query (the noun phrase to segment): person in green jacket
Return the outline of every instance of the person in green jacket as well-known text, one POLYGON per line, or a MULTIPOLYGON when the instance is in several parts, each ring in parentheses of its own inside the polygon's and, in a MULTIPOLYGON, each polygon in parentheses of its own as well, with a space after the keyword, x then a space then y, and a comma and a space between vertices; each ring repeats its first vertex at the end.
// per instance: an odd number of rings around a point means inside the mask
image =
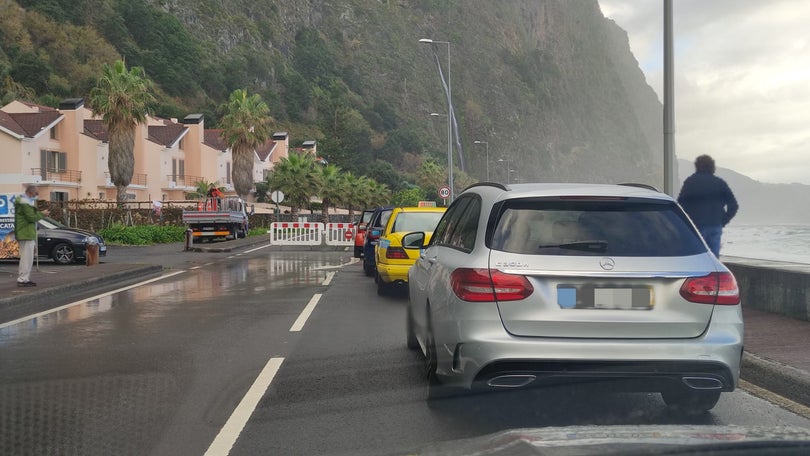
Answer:
POLYGON ((30 280, 30 274, 33 266, 35 247, 37 240, 37 234, 36 225, 39 220, 43 218, 43 214, 36 208, 36 203, 39 193, 36 186, 31 185, 26 187, 25 194, 15 199, 15 236, 19 245, 20 255, 17 283, 18 287, 31 287, 37 285, 30 280))

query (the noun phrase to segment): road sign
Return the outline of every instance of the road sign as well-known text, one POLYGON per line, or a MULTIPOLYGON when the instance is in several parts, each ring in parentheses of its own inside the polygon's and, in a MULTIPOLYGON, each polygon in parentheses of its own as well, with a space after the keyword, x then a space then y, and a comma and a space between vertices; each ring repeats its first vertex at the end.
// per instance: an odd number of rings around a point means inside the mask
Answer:
POLYGON ((271 196, 272 200, 276 203, 281 203, 284 199, 284 194, 281 190, 277 190, 272 192, 271 196))
POLYGON ((444 199, 449 198, 450 194, 450 190, 449 186, 440 186, 438 193, 440 197, 444 199))
POLYGON ((350 229, 348 230, 346 230, 344 236, 346 240, 348 240, 352 239, 353 235, 353 231, 350 229))

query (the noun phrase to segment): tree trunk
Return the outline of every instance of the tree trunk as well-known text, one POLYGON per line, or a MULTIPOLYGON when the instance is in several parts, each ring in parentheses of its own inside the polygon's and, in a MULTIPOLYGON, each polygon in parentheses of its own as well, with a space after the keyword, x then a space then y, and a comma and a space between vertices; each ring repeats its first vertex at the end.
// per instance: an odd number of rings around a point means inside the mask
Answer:
POLYGON ((127 188, 131 181, 134 171, 134 143, 136 127, 134 125, 130 127, 120 126, 111 126, 109 132, 109 139, 108 168, 111 179, 117 190, 117 201, 120 205, 126 202, 127 188))
POLYGON ((252 190, 254 185, 253 178, 253 150, 245 145, 239 144, 232 149, 233 164, 232 173, 232 179, 235 191, 242 199, 246 199, 252 190))

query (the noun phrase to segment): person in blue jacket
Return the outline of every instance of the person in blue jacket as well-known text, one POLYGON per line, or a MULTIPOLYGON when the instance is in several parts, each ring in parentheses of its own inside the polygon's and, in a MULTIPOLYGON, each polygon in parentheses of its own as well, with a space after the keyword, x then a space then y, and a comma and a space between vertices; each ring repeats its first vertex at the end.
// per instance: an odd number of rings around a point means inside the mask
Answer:
POLYGON ((727 183, 722 179, 714 175, 715 171, 715 161, 708 155, 701 155, 695 159, 695 173, 688 177, 684 182, 677 200, 696 226, 709 247, 716 257, 719 257, 722 230, 736 214, 739 207, 734 195, 727 183))

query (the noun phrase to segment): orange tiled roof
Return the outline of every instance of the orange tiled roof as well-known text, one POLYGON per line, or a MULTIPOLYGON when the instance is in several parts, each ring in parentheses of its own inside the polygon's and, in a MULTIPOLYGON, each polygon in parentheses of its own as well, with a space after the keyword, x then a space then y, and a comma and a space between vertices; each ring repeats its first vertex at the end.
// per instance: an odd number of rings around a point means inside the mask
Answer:
POLYGON ((175 143, 187 129, 183 124, 179 124, 168 122, 163 122, 167 125, 159 126, 148 126, 148 139, 151 141, 164 146, 169 146, 175 143))
POLYGON ((102 120, 94 120, 84 120, 84 134, 103 142, 108 142, 109 140, 108 130, 107 130, 106 126, 102 120))
POLYGON ((60 118, 62 114, 55 110, 51 110, 35 113, 7 113, 0 110, 0 126, 16 134, 31 138, 35 137, 38 134, 46 127, 52 124, 60 118))
POLYGON ((204 144, 219 151, 226 151, 228 147, 226 143, 221 136, 223 129, 204 129, 204 144))
POLYGON ((265 161, 270 156, 276 145, 276 142, 272 140, 269 140, 255 150, 258 157, 261 161, 265 161))

